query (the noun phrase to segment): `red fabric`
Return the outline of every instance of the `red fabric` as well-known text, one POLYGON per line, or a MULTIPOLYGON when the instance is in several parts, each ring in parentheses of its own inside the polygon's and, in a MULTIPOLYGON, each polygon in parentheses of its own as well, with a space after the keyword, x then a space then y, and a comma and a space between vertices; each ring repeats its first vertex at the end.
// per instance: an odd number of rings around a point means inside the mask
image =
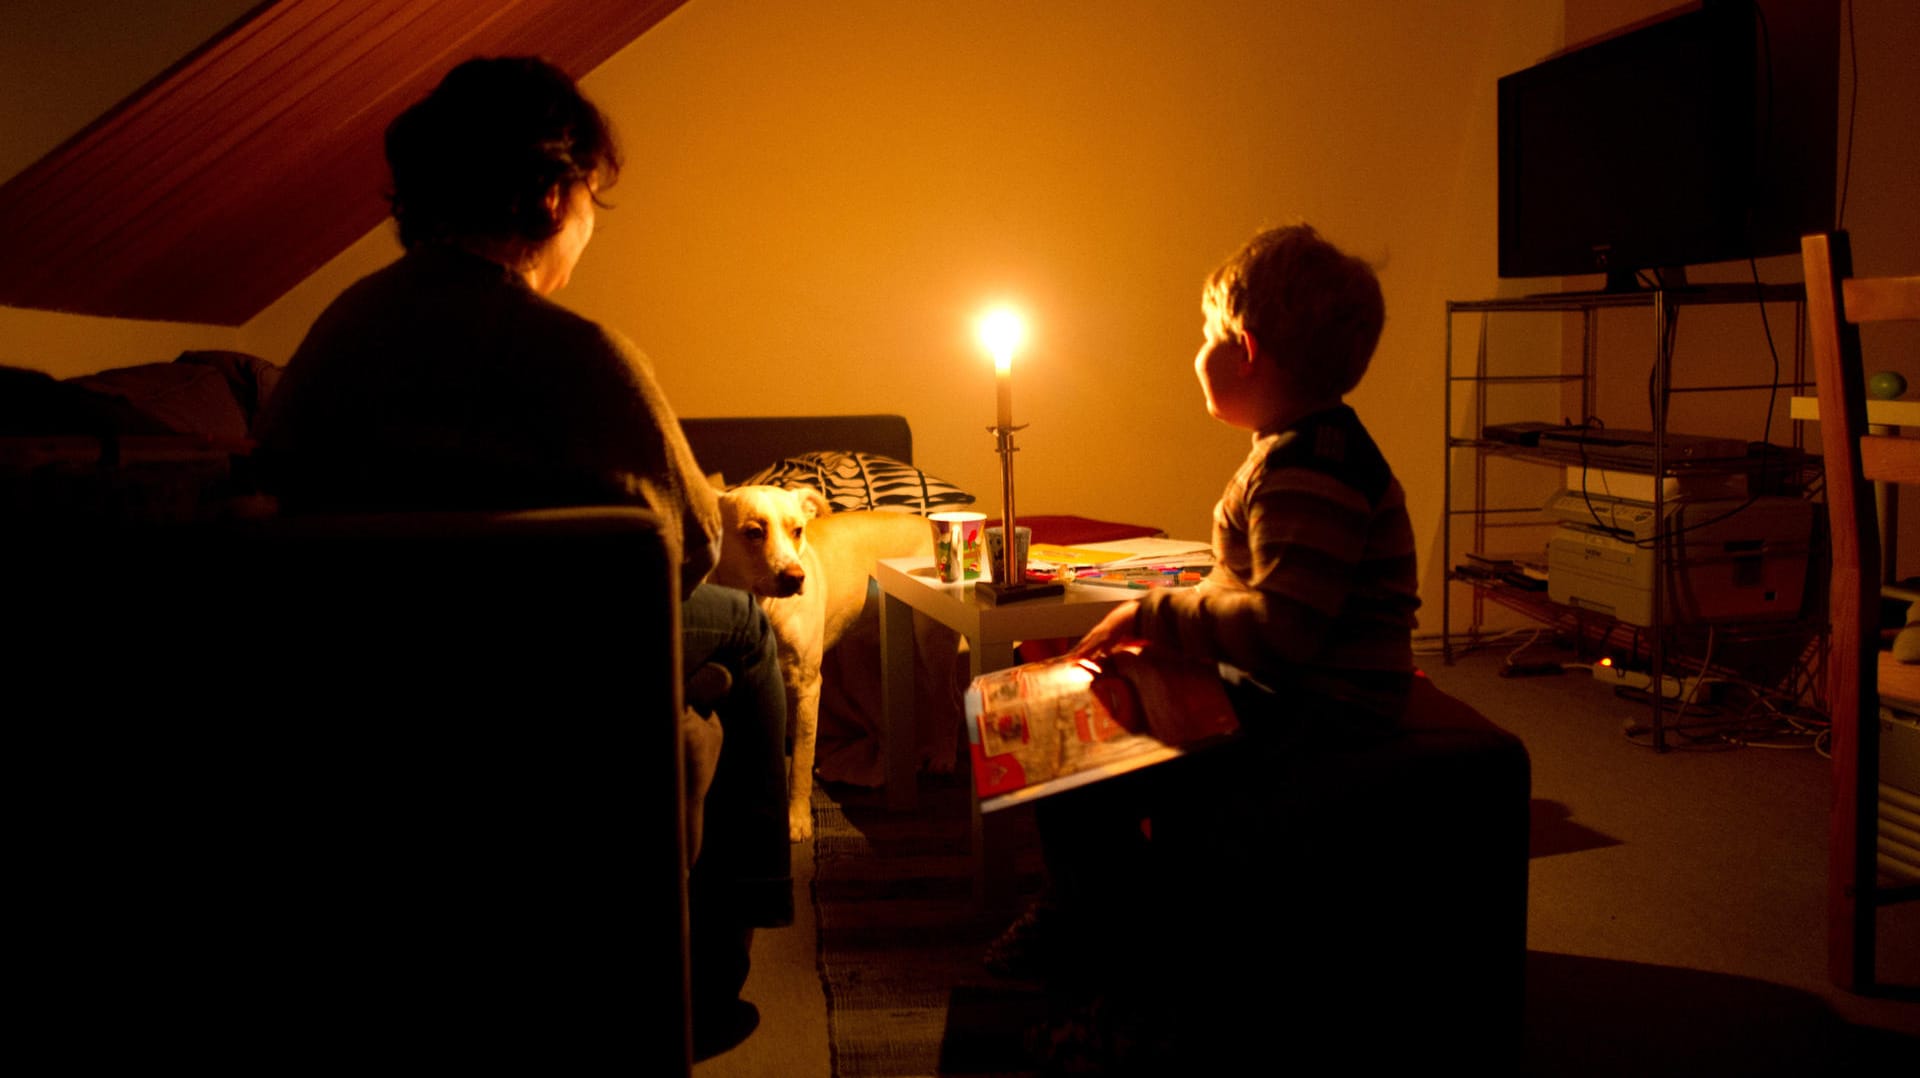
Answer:
MULTIPOLYGON (((1072 515, 1045 515, 1033 516, 1019 515, 1016 524, 1032 529, 1031 542, 1040 544, 1073 545, 1084 543, 1112 541, 1149 536, 1156 537, 1164 536, 1163 530, 1148 526, 1096 520, 1072 515)), ((996 518, 986 521, 987 526, 1000 526, 1002 521, 996 518)))
POLYGON ((1015 648, 1019 661, 1025 663, 1038 662, 1063 656, 1077 643, 1077 638, 1063 637, 1019 641, 1015 648))

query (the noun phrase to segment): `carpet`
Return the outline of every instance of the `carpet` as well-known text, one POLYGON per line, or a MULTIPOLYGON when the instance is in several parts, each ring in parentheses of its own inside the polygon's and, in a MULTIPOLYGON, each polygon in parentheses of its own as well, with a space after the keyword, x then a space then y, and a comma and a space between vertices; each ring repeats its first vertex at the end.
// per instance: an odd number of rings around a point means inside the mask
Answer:
MULTIPOLYGON (((816 822, 814 899, 818 914, 821 975, 826 994, 833 1074, 838 1078, 901 1078, 905 1076, 948 1075, 1013 1078, 1034 1074, 1021 1045, 1023 1031, 1042 1017, 1045 999, 1034 986, 996 979, 980 964, 983 950, 1005 925, 1000 917, 983 917, 975 908, 970 844, 971 796, 965 772, 951 776, 922 776, 920 807, 906 814, 886 811, 883 791, 836 785, 816 785, 813 802, 816 822)), ((1020 890, 1030 892, 1039 882, 1039 859, 1030 828, 1006 827, 1005 839, 1016 844, 1015 863, 1020 890)))

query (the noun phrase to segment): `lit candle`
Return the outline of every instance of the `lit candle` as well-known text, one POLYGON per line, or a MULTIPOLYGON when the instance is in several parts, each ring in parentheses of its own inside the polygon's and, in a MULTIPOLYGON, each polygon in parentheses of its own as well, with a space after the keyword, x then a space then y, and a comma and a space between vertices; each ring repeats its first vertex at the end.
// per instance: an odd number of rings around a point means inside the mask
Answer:
POLYGON ((1025 339, 1026 327, 1022 316, 1010 307, 1002 306, 990 310, 980 318, 977 324, 977 332, 980 340, 994 358, 996 374, 997 402, 997 427, 1008 430, 1013 426, 1011 399, 1011 363, 1013 354, 1025 339))
POLYGON ((995 357, 997 384, 997 426, 1004 428, 1012 428, 1011 389, 1010 367, 1012 357, 1007 354, 1000 354, 995 357))

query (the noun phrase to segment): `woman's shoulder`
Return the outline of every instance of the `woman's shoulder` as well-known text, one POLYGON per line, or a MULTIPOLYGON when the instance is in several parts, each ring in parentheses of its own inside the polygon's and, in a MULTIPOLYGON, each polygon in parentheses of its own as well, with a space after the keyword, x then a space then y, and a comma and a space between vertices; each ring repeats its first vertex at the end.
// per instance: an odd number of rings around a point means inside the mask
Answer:
POLYGON ((438 315, 470 326, 489 335, 512 337, 529 336, 543 340, 551 351, 615 358, 629 345, 620 335, 595 320, 538 294, 508 268, 467 252, 435 247, 412 252, 360 283, 375 290, 406 295, 412 302, 446 306, 438 315))
POLYGON ((650 373, 650 365, 643 352, 622 332, 597 320, 530 293, 529 297, 539 306, 538 316, 542 321, 540 332, 549 338, 556 353, 567 356, 578 362, 602 365, 629 378, 635 370, 650 373))

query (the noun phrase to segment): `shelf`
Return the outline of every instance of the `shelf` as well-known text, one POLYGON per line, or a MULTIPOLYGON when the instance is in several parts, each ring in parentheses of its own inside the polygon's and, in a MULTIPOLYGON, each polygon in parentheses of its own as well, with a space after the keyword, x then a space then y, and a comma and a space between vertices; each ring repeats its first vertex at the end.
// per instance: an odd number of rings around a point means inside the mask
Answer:
POLYGON ((1507 312, 1516 311, 1575 312, 1588 310, 1652 306, 1657 299, 1668 306, 1717 305, 1752 302, 1756 300, 1771 302, 1801 302, 1805 296, 1803 286, 1797 284, 1712 284, 1630 292, 1566 292, 1448 302, 1449 312, 1507 312))
MULTIPOLYGON (((1562 404, 1589 418, 1599 374, 1599 310, 1649 310, 1658 325, 1682 307, 1776 303, 1801 305, 1795 325, 1804 324, 1805 289, 1799 283, 1775 285, 1745 283, 1689 286, 1630 292, 1565 292, 1448 302, 1444 407, 1446 430, 1441 552, 1447 583, 1441 598, 1443 654, 1452 662, 1455 584, 1466 585, 1472 600, 1465 627, 1470 638, 1480 636, 1486 603, 1494 603, 1551 626, 1632 636, 1633 647, 1645 647, 1653 676, 1661 677, 1669 637, 1696 631, 1758 636, 1816 636, 1825 626, 1767 616, 1691 623, 1666 586, 1656 587, 1645 609, 1632 614, 1647 627, 1617 620, 1609 613, 1556 603, 1536 580, 1516 582, 1454 564, 1458 550, 1484 549, 1519 514, 1534 514, 1518 527, 1556 527, 1561 523, 1544 508, 1506 507, 1518 490, 1489 491, 1489 463, 1502 458, 1524 464, 1661 478, 1617 488, 1649 490, 1655 520, 1689 500, 1727 501, 1727 495, 1683 488, 1721 486, 1714 477, 1745 476, 1754 493, 1765 496, 1798 492, 1817 472, 1819 460, 1804 453, 1796 426, 1790 446, 1761 447, 1742 438, 1703 438, 1674 432, 1669 426, 1669 397, 1681 394, 1769 391, 1793 394, 1809 386, 1803 350, 1795 347, 1791 369, 1778 369, 1773 380, 1675 386, 1671 334, 1654 333, 1648 431, 1621 429, 1610 439, 1596 421, 1584 446, 1560 434, 1549 415, 1545 424, 1511 424, 1516 428, 1545 429, 1557 445, 1525 445, 1454 433, 1461 402, 1469 404, 1466 426, 1488 421, 1490 387, 1525 384, 1577 386, 1580 400, 1562 404), (1515 312, 1580 314, 1579 351, 1576 369, 1559 354, 1526 356, 1496 375, 1490 368, 1488 315, 1515 312), (1456 364, 1457 316, 1479 315, 1479 348, 1466 374, 1456 364)), ((1655 566, 1669 566, 1675 551, 1662 527, 1647 542, 1655 566)), ((1664 702, 1655 697, 1651 730, 1655 749, 1664 751, 1664 702)), ((1909 422, 1920 427, 1920 409, 1909 422)))
POLYGON ((1450 375, 1450 380, 1456 382, 1468 382, 1488 384, 1549 383, 1578 382, 1584 377, 1577 373, 1559 373, 1555 374, 1521 375, 1450 375))
MULTIPOLYGON (((1651 474, 1654 469, 1637 464, 1600 458, 1591 453, 1532 446, 1473 438, 1449 437, 1448 448, 1475 449, 1487 455, 1550 466, 1585 466, 1597 470, 1651 474)), ((1744 473, 1758 467, 1761 461, 1754 456, 1695 460, 1681 459, 1664 461, 1663 475, 1702 475, 1744 473)))
MULTIPOLYGON (((1542 589, 1460 574, 1458 566, 1447 574, 1449 582, 1471 587, 1488 600, 1523 615, 1549 629, 1572 636, 1611 651, 1631 650, 1638 640, 1643 648, 1651 630, 1611 617, 1602 612, 1556 602, 1542 589)), ((1674 621, 1665 626, 1666 632, 1698 641, 1711 633, 1727 642, 1750 642, 1781 639, 1806 639, 1825 631, 1825 619, 1801 616, 1792 618, 1732 619, 1704 621, 1674 621)), ((1895 675, 1920 698, 1920 666, 1907 666, 1895 675)), ((1688 657, 1673 654, 1669 648, 1668 660, 1688 661, 1688 657)), ((1468 630, 1478 634, 1477 625, 1468 630)))
MULTIPOLYGON (((1876 400, 1867 400, 1867 420, 1869 424, 1899 427, 1920 427, 1920 401, 1896 400, 1876 400)), ((1792 420, 1815 421, 1819 420, 1819 406, 1817 397, 1793 396, 1790 400, 1789 416, 1792 420)))

